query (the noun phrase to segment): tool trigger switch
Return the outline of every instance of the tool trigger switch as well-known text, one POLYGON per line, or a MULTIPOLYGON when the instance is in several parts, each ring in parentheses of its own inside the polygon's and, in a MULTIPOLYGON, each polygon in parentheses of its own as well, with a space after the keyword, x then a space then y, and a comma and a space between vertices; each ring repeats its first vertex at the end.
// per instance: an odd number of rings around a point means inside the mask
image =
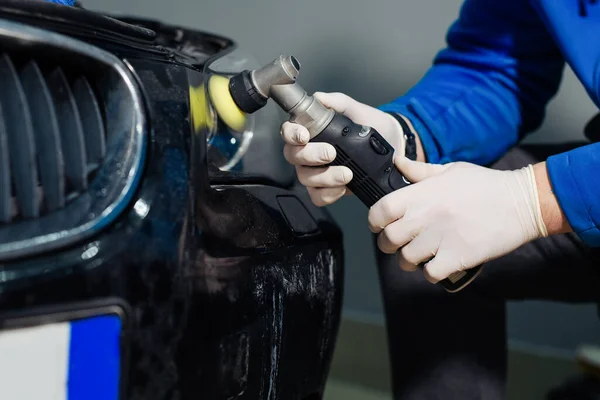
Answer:
POLYGON ((382 155, 387 155, 389 152, 388 148, 382 143, 373 135, 369 138, 371 146, 376 153, 382 155))

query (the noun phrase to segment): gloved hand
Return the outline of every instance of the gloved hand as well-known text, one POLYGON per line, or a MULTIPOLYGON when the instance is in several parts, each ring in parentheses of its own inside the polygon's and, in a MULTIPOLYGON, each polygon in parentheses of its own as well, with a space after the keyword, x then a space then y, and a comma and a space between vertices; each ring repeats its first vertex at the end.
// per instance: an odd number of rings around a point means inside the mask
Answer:
MULTIPOLYGON (((286 144, 284 148, 284 155, 287 161, 295 166, 300 183, 307 187, 312 201, 316 206, 323 206, 333 203, 350 191, 345 187, 352 179, 352 172, 349 168, 342 166, 324 166, 334 160, 336 156, 336 149, 328 143, 309 143, 309 133, 303 126, 286 121, 281 125, 281 134, 286 144)), ((394 118, 382 111, 359 102, 342 93, 326 93, 318 92, 313 95, 326 106, 346 116, 356 123, 371 126, 381 134, 395 149, 395 154, 405 154, 405 140, 401 126, 394 118)))
POLYGON ((502 256, 535 239, 549 235, 541 215, 534 172, 531 166, 516 171, 498 171, 463 162, 444 165, 416 162, 403 157, 397 157, 396 166, 413 184, 384 197, 371 208, 368 216, 369 226, 373 232, 378 233, 378 246, 383 253, 394 254, 399 250, 399 262, 402 269, 409 271, 415 270, 420 263, 427 262, 424 269, 425 276, 432 284, 444 279, 454 272, 475 267, 489 260, 502 256))

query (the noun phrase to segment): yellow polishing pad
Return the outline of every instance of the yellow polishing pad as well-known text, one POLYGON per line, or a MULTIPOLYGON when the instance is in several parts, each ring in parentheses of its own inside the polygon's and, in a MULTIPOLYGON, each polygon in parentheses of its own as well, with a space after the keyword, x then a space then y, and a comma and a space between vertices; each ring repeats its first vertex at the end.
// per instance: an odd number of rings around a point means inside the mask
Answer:
POLYGON ((231 96, 229 89, 229 79, 223 76, 215 75, 209 79, 208 90, 211 102, 218 116, 232 129, 237 132, 242 132, 245 127, 247 118, 245 113, 241 110, 239 108, 231 96))
POLYGON ((210 114, 210 110, 207 104, 204 85, 201 85, 196 87, 192 86, 189 87, 190 103, 191 115, 195 134, 206 128, 212 130, 214 125, 212 117, 210 114))

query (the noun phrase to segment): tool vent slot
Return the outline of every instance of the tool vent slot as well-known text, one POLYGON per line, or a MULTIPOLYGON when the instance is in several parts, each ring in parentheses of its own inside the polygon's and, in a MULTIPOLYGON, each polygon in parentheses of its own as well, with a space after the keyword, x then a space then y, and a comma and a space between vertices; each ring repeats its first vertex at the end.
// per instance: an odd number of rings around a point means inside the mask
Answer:
POLYGON ((363 171, 346 153, 342 148, 336 145, 335 147, 336 151, 336 158, 332 164, 337 165, 342 165, 348 167, 353 173, 353 177, 350 186, 354 187, 356 191, 361 193, 371 205, 376 203, 380 199, 385 196, 385 192, 377 185, 375 181, 368 176, 363 171))
POLYGON ((36 218, 65 207, 87 189, 91 180, 106 154, 106 130, 101 105, 88 79, 81 70, 25 58, 22 54, 13 57, 9 52, 0 53, 0 145, 0 223, 5 223, 36 218))

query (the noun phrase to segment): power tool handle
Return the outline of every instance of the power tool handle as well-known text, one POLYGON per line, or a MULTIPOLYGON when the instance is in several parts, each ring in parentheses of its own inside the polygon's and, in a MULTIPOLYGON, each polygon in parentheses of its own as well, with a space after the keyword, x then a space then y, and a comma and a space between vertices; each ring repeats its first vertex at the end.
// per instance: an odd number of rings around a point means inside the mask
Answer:
POLYGON ((310 141, 317 142, 325 142, 331 144, 336 149, 336 158, 330 165, 340 165, 348 167, 353 173, 352 181, 346 186, 370 209, 381 197, 410 184, 395 167, 393 160, 394 154, 394 148, 373 128, 357 124, 344 115, 336 113, 326 128, 310 141))
MULTIPOLYGON (((380 199, 389 193, 407 186, 410 184, 395 166, 393 161, 394 149, 375 129, 357 124, 342 114, 336 113, 326 128, 310 141, 315 142, 325 142, 330 144, 336 149, 336 159, 329 165, 339 165, 347 167, 353 172, 353 178, 347 186, 360 201, 370 208, 380 199)), ((465 271, 456 272, 439 283, 447 292, 457 292, 470 283, 478 274, 482 266, 465 271)))

